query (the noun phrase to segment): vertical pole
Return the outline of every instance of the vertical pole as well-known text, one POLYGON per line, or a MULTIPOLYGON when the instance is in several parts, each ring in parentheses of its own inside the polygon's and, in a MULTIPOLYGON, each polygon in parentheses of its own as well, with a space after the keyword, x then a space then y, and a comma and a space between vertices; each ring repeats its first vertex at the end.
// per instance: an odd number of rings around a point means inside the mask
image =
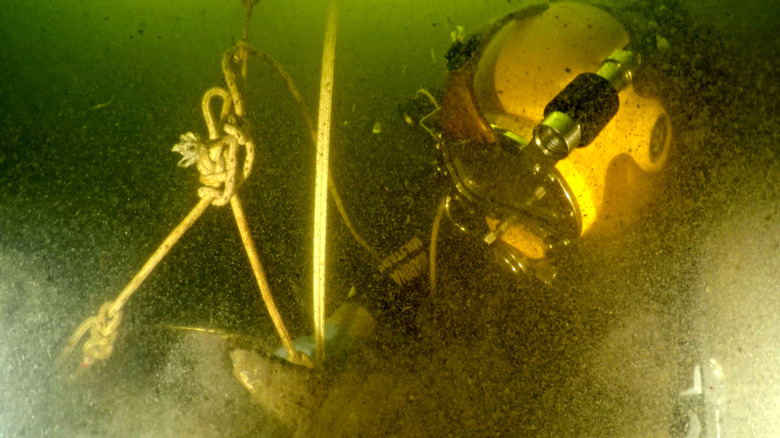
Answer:
POLYGON ((328 8, 321 68, 321 75, 316 152, 316 178, 315 193, 313 259, 313 298, 314 330, 316 355, 315 364, 322 365, 325 357, 325 269, 327 218, 328 173, 332 101, 337 15, 336 0, 331 0, 328 8))

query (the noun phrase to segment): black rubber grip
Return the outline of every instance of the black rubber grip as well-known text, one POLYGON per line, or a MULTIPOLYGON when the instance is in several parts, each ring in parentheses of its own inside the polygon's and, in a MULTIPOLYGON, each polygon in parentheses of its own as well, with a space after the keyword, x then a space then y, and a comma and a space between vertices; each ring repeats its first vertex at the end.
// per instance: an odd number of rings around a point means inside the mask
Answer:
POLYGON ((557 111, 567 115, 580 125, 581 131, 581 141, 579 146, 583 147, 591 143, 616 113, 619 108, 619 102, 618 93, 607 80, 594 73, 584 73, 579 75, 562 90, 545 108, 544 115, 557 111))

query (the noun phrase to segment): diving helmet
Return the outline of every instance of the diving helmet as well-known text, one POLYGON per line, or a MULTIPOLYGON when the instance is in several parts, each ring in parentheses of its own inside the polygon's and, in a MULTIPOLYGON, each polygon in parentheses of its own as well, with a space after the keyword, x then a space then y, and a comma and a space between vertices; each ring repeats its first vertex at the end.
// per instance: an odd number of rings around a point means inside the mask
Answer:
POLYGON ((492 22, 453 44, 447 55, 449 72, 439 107, 420 122, 436 139, 442 170, 450 177, 452 187, 446 203, 448 215, 461 230, 474 235, 495 248, 500 260, 516 272, 532 273, 546 282, 555 277, 555 268, 549 261, 558 249, 595 230, 612 233, 633 220, 650 195, 646 176, 664 168, 671 142, 671 126, 665 108, 657 98, 637 94, 631 83, 642 59, 621 22, 600 7, 574 2, 533 5, 492 22))

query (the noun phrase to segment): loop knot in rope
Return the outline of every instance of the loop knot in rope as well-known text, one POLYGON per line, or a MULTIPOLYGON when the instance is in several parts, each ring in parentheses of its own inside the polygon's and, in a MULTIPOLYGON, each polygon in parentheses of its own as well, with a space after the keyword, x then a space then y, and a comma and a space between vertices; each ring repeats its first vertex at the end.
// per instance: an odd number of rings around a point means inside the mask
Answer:
POLYGON ((196 134, 189 132, 180 137, 180 142, 173 147, 173 151, 181 153, 183 157, 178 164, 182 167, 188 167, 196 163, 200 176, 199 180, 204 186, 199 189, 198 193, 201 198, 213 198, 212 204, 216 206, 222 206, 227 204, 233 196, 238 185, 249 177, 254 159, 254 142, 251 137, 236 125, 226 121, 231 116, 232 100, 229 91, 219 87, 213 87, 206 92, 202 100, 202 110, 209 133, 209 139, 208 143, 196 134), (222 106, 219 120, 216 122, 211 112, 211 100, 217 97, 222 98, 222 106), (244 161, 240 181, 237 181, 238 153, 239 147, 245 147, 244 161), (224 133, 220 137, 218 127, 220 123, 224 133))
POLYGON ((110 301, 103 304, 99 310, 90 328, 90 337, 85 342, 83 347, 84 361, 84 365, 90 365, 96 361, 108 358, 112 352, 114 343, 117 337, 117 329, 121 321, 122 315, 120 310, 111 315, 111 310, 114 303, 110 301))
POLYGON ((82 323, 71 337, 66 346, 65 350, 59 360, 61 361, 75 346, 84 334, 89 331, 89 337, 83 346, 83 358, 82 365, 86 367, 100 360, 104 360, 110 356, 113 350, 113 346, 117 336, 117 329, 121 321, 122 315, 121 310, 112 311, 116 302, 108 301, 103 304, 96 315, 89 318, 82 323))

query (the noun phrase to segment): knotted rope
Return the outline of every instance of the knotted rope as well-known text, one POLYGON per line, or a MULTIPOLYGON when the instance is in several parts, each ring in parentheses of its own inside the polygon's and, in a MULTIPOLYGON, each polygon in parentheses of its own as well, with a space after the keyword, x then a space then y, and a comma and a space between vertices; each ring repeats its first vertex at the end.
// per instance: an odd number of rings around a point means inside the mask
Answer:
POLYGON ((251 137, 236 126, 225 121, 231 114, 231 107, 235 102, 228 91, 219 87, 210 88, 204 95, 201 104, 203 114, 209 133, 209 143, 205 142, 196 134, 189 132, 180 137, 180 142, 173 147, 173 151, 181 153, 183 157, 179 162, 179 166, 188 167, 196 162, 200 175, 199 180, 204 186, 199 189, 198 193, 201 198, 212 197, 214 206, 222 206, 228 203, 235 192, 238 182, 236 178, 239 146, 245 148, 244 161, 241 177, 241 183, 249 177, 254 160, 255 145, 251 137), (211 101, 215 98, 222 98, 222 106, 219 121, 216 121, 211 113, 211 101), (223 134, 220 136, 218 127, 221 123, 223 134))
MULTIPOLYGON (((250 175, 254 160, 255 144, 250 135, 240 127, 245 112, 243 98, 236 81, 233 66, 240 65, 244 80, 246 76, 246 62, 250 52, 246 42, 246 20, 243 40, 236 46, 228 50, 223 57, 222 68, 227 88, 215 87, 207 90, 201 101, 201 108, 209 134, 208 142, 190 131, 182 136, 172 150, 183 154, 178 166, 188 167, 195 163, 200 174, 199 180, 203 185, 198 191, 200 201, 168 236, 114 301, 108 301, 103 304, 97 314, 82 322, 68 341, 57 362, 62 363, 86 333, 91 334, 84 344, 82 366, 86 367, 111 355, 122 315, 122 309, 124 305, 181 237, 198 219, 209 205, 222 206, 230 202, 242 241, 263 299, 291 362, 312 366, 309 358, 298 353, 275 305, 236 190, 250 175), (211 103, 214 98, 220 98, 222 102, 219 118, 215 119, 211 111, 211 103), (243 165, 238 176, 239 151, 243 147, 243 165)), ((251 7, 255 2, 247 2, 247 18, 251 14, 251 7)))
MULTIPOLYGON (((103 304, 97 314, 84 321, 70 338, 58 360, 66 358, 86 333, 91 333, 83 348, 84 357, 82 365, 86 366, 110 356, 116 337, 116 331, 122 317, 122 307, 181 237, 198 219, 209 205, 224 206, 229 202, 263 299, 291 362, 312 366, 311 359, 298 353, 275 305, 236 191, 251 173, 256 145, 241 123, 246 113, 243 96, 237 83, 236 70, 246 81, 248 57, 254 55, 267 62, 282 76, 306 119, 312 140, 316 143, 317 132, 312 118, 291 79, 277 61, 247 44, 248 32, 252 9, 258 0, 241 0, 246 8, 243 36, 236 45, 225 52, 222 61, 222 69, 227 89, 216 87, 207 90, 201 101, 201 107, 208 131, 208 141, 191 132, 182 135, 173 150, 182 154, 179 166, 188 167, 195 163, 200 174, 199 180, 203 186, 198 191, 200 201, 162 243, 116 299, 103 304), (215 119, 211 110, 212 101, 218 98, 222 101, 219 117, 215 119), (240 174, 238 163, 243 156, 243 163, 240 174)), ((366 249, 375 261, 381 262, 382 258, 357 232, 352 225, 333 181, 328 176, 327 184, 335 204, 346 226, 358 243, 366 249)))
POLYGON ((129 298, 133 294, 185 232, 189 229, 208 207, 211 203, 212 198, 203 198, 173 230, 114 301, 105 302, 96 315, 89 318, 82 322, 70 338, 58 360, 60 364, 72 351, 84 335, 89 331, 90 337, 84 344, 82 366, 86 367, 100 360, 108 358, 113 350, 113 345, 116 338, 116 330, 122 318, 122 308, 129 298))

